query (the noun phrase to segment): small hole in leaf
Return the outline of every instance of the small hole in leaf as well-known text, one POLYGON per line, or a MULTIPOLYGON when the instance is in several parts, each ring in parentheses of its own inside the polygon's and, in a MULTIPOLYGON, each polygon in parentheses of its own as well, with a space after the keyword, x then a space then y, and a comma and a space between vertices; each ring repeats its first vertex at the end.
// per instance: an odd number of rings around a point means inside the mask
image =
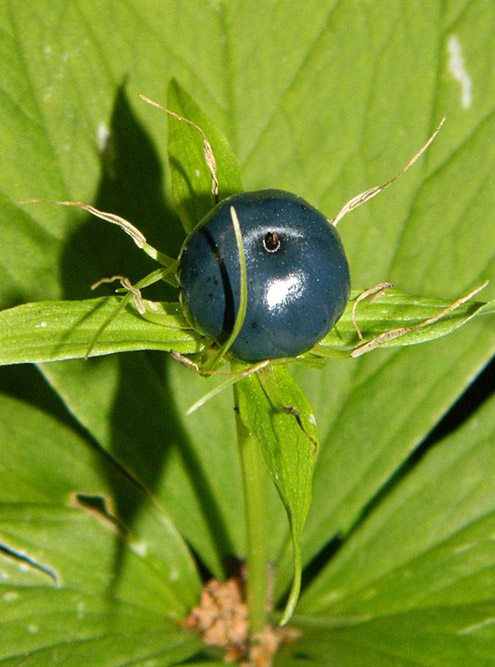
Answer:
POLYGON ((86 494, 79 492, 73 493, 73 504, 87 512, 119 534, 123 536, 127 536, 127 529, 122 523, 110 510, 108 500, 105 496, 86 494))

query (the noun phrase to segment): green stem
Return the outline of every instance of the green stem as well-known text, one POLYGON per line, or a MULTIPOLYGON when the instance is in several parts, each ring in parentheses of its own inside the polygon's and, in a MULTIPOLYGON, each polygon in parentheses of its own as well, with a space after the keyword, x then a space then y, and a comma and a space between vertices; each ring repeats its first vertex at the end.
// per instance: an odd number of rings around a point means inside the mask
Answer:
POLYGON ((262 630, 266 622, 267 572, 267 562, 265 550, 265 540, 263 516, 264 509, 263 485, 261 480, 260 459, 257 442, 244 425, 239 414, 237 385, 234 385, 234 397, 236 412, 236 426, 243 480, 247 539, 247 559, 246 596, 250 625, 250 631, 252 636, 262 630))

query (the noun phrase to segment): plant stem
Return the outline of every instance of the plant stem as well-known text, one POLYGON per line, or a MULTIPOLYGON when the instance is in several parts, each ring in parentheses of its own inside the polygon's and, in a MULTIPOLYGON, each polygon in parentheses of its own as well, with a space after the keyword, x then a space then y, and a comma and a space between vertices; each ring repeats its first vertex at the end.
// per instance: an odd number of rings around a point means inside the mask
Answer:
POLYGON ((240 418, 238 406, 238 386, 234 385, 234 397, 236 412, 236 426, 243 480, 247 539, 247 556, 246 599, 249 617, 251 636, 263 630, 266 619, 267 569, 263 515, 264 511, 264 501, 260 465, 260 458, 256 440, 246 428, 240 418))

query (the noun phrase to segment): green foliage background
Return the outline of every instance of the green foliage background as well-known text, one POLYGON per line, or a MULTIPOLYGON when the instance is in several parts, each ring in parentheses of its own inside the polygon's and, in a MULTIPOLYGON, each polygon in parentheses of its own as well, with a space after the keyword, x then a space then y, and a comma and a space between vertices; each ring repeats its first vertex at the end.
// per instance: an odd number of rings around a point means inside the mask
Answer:
MULTIPOLYGON (((151 266, 122 233, 76 211, 47 206, 19 206, 18 201, 35 198, 84 200, 130 219, 163 251, 176 256, 184 234, 169 202, 165 117, 138 100, 138 91, 164 104, 169 80, 176 76, 228 138, 239 161, 244 188, 281 187, 298 193, 331 217, 353 195, 388 178, 417 150, 444 114, 448 119, 433 147, 403 179, 340 224, 356 289, 390 279, 406 292, 453 299, 491 277, 485 300, 494 297, 495 123, 495 9, 490 0, 385 2, 313 0, 302 4, 289 1, 71 0, 65 3, 4 1, 0 6, 0 301, 2 308, 33 300, 87 298, 92 281, 119 272, 137 281, 151 266), (472 92, 467 107, 448 57, 457 39, 472 92)), ((1 370, 0 529, 0 657, 5 664, 51 664, 55 658, 74 665, 96 656, 101 665, 156 659, 163 666, 196 656, 200 642, 177 631, 174 624, 196 600, 201 586, 186 541, 214 576, 223 576, 225 558, 245 553, 242 497, 230 397, 226 392, 188 419, 183 411, 212 384, 152 353, 1 370), (90 512, 96 496, 105 507, 90 512)), ((490 400, 460 429, 411 462, 411 454, 494 353, 495 327, 487 316, 446 338, 415 348, 378 351, 364 359, 330 361, 323 371, 298 369, 297 376, 315 408, 322 446, 315 476, 313 501, 303 539, 303 557, 307 563, 338 536, 343 542, 332 558, 328 547, 317 578, 307 584, 295 621, 307 631, 280 656, 280 664, 402 665, 494 663, 494 401, 490 400)), ((291 575, 290 546, 283 508, 267 479, 266 532, 270 557, 276 565, 276 594, 285 594, 291 575)), ((163 286, 156 298, 174 298, 163 286)))

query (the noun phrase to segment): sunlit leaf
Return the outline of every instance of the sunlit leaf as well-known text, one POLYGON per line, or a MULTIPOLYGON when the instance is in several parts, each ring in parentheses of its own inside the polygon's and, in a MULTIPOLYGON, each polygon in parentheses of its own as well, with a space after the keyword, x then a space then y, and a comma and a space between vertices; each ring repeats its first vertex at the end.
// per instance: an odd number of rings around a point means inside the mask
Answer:
POLYGON ((196 127, 172 117, 169 120, 169 140, 168 147, 172 187, 172 194, 175 206, 187 232, 192 230, 212 207, 217 199, 212 196, 212 178, 205 159, 204 142, 206 138, 214 157, 213 169, 218 183, 218 200, 242 191, 242 187, 237 162, 226 139, 197 104, 175 79, 169 87, 168 100, 169 108, 190 121, 195 122, 196 127), (204 136, 199 132, 198 127, 202 130, 204 136))
MULTIPOLYGON (((41 302, 23 305, 0 313, 0 364, 52 361, 76 358, 83 358, 87 355, 94 336, 120 303, 116 297, 76 301, 41 302)), ((91 351, 91 357, 118 352, 146 349, 174 350, 185 353, 199 352, 203 346, 201 339, 190 327, 183 316, 179 304, 151 304, 147 302, 153 316, 160 319, 161 325, 149 322, 130 308, 121 310, 101 332, 91 351)))
POLYGON ((18 401, 2 396, 0 403, 0 436, 2 447, 0 522, 1 636, 0 653, 3 657, 34 654, 41 649, 49 656, 56 656, 69 643, 76 652, 88 645, 111 648, 119 617, 123 628, 127 622, 137 634, 119 650, 123 654, 144 657, 150 645, 165 652, 175 646, 184 656, 191 653, 189 642, 183 638, 176 623, 186 614, 198 595, 198 578, 189 553, 173 524, 156 502, 99 450, 46 415, 18 401), (137 627, 143 628, 148 617, 149 645, 139 645, 137 627), (170 645, 160 644, 158 629, 170 635, 170 645), (69 614, 67 604, 73 605, 69 614))

